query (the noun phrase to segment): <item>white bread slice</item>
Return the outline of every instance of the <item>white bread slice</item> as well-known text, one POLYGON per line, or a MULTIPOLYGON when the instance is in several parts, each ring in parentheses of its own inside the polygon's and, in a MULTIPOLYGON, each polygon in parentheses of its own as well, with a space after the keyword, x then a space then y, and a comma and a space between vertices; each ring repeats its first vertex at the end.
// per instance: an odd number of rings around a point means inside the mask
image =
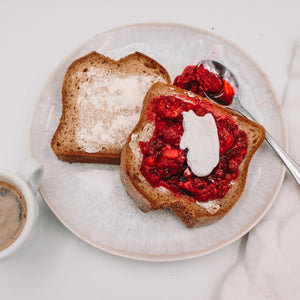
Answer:
POLYGON ((145 98, 141 115, 140 120, 129 136, 121 154, 120 175, 121 181, 129 195, 140 209, 144 212, 152 210, 170 208, 189 228, 211 224, 227 214, 239 199, 245 187, 248 169, 252 156, 262 143, 265 137, 265 130, 262 126, 247 119, 219 105, 190 92, 181 89, 171 85, 156 83, 149 90, 145 98), (139 145, 139 141, 147 141, 152 137, 154 129, 154 124, 148 122, 146 117, 148 108, 153 98, 160 95, 170 96, 175 94, 180 95, 184 94, 191 95, 203 101, 212 103, 215 111, 234 119, 240 129, 246 131, 248 138, 248 144, 247 153, 243 160, 239 166, 239 176, 230 187, 227 193, 223 198, 197 204, 188 200, 189 196, 185 195, 178 197, 169 190, 163 187, 153 188, 141 173, 140 168, 142 160, 142 154, 139 145))
POLYGON ((96 52, 92 52, 87 55, 76 60, 69 67, 65 75, 62 88, 62 115, 57 129, 52 139, 51 144, 52 149, 59 159, 67 162, 102 163, 118 164, 120 160, 120 154, 127 137, 138 120, 145 94, 153 83, 159 81, 170 83, 170 77, 166 70, 156 61, 142 53, 136 52, 116 61, 96 52))

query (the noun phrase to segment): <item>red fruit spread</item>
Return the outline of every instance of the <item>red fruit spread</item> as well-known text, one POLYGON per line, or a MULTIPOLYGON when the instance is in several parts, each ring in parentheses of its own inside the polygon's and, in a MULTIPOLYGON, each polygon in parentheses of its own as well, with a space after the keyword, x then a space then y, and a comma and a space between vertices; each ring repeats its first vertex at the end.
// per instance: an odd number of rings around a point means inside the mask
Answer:
POLYGON ((233 87, 225 80, 221 78, 217 75, 209 71, 203 67, 203 65, 198 66, 187 66, 182 73, 182 74, 176 77, 173 84, 183 89, 189 90, 201 96, 205 96, 205 94, 217 102, 223 105, 229 105, 232 103, 232 99, 235 93, 233 87))
POLYGON ((211 103, 207 101, 194 98, 187 95, 174 95, 172 96, 159 96, 154 98, 149 107, 147 113, 147 120, 155 125, 154 133, 149 142, 139 142, 143 158, 140 170, 143 175, 153 187, 163 186, 179 196, 184 195, 188 195, 191 202, 199 201, 203 202, 224 197, 228 190, 230 185, 239 175, 238 167, 247 153, 247 147, 248 145, 246 132, 240 130, 234 120, 215 111, 211 103), (215 120, 217 126, 220 145, 220 159, 218 164, 208 176, 203 177, 199 177, 193 174, 187 163, 187 149, 183 150, 180 147, 180 141, 183 134, 183 127, 182 123, 183 119, 182 112, 192 110, 199 116, 203 116, 207 113, 211 113, 215 120))

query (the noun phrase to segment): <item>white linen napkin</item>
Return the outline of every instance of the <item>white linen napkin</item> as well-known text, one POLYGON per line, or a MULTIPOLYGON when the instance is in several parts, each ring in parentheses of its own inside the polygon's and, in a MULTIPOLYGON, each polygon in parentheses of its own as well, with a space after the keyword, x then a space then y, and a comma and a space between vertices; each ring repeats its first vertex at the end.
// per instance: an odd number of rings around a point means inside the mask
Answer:
MULTIPOLYGON (((220 300, 233 300, 237 299, 241 300, 263 300, 267 299, 278 300, 295 300, 300 298, 300 188, 288 172, 287 172, 280 192, 273 206, 261 222, 249 233, 244 256, 226 277, 220 291, 220 300)), ((290 69, 289 80, 283 105, 283 114, 287 127, 289 139, 289 154, 300 164, 300 46, 296 51, 294 59, 290 69)))

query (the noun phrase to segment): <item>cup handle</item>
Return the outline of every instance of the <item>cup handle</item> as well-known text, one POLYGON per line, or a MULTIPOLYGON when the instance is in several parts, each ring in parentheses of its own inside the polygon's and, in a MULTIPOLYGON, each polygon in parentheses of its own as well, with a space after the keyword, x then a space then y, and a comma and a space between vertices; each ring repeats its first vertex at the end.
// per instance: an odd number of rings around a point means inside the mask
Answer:
POLYGON ((43 167, 39 162, 32 158, 31 158, 22 163, 17 172, 18 175, 28 183, 32 190, 34 194, 36 194, 40 185, 43 174, 43 167))

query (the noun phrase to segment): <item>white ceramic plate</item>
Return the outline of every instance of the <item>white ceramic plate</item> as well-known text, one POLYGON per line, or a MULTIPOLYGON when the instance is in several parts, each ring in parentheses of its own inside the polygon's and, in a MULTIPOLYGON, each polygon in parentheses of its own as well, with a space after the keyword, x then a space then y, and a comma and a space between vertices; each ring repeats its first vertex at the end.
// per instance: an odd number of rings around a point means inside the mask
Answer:
POLYGON ((286 144, 285 132, 279 107, 269 84, 263 74, 253 62, 237 47, 217 36, 205 31, 180 25, 160 24, 139 24, 120 28, 98 35, 84 43, 61 62, 50 77, 42 93, 33 118, 30 138, 32 155, 44 165, 45 172, 41 187, 41 192, 46 202, 61 222, 75 234, 88 243, 102 250, 118 255, 135 259, 156 261, 179 260, 203 255, 225 246, 241 237, 257 224, 271 206, 283 181, 284 168, 270 148, 264 143, 254 157, 249 169, 247 184, 242 197, 231 211, 217 223, 202 228, 188 229, 169 211, 156 211, 143 214, 127 195, 119 179, 118 166, 90 164, 71 164, 58 161, 50 147, 50 141, 58 124, 61 113, 61 93, 62 81, 66 70, 73 60, 94 50, 116 59, 136 51, 142 52, 160 62, 168 71, 172 80, 189 64, 196 64, 199 59, 212 58, 219 61, 232 70, 239 80, 245 105, 282 145, 286 144))

